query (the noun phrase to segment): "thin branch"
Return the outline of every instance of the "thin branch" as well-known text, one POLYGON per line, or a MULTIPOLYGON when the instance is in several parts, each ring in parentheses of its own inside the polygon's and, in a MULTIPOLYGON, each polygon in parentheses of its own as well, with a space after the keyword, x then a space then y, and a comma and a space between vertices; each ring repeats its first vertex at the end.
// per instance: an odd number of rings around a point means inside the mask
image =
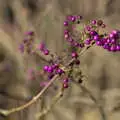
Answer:
MULTIPOLYGON (((38 100, 50 86, 51 84, 52 86, 52 84, 59 76, 60 75, 56 75, 52 78, 54 79, 51 79, 45 87, 34 97, 33 98, 32 100, 31 100, 27 103, 18 107, 7 110, 3 109, 0 109, 0 114, 5 115, 3 116, 7 116, 13 113, 18 112, 26 108, 27 108, 38 100)), ((71 59, 68 63, 68 64, 62 67, 63 70, 66 70, 67 66, 69 66, 74 60, 75 59, 71 59)), ((86 48, 82 50, 84 51, 81 51, 79 55, 82 55, 87 49, 87 47, 84 47, 86 48)))
POLYGON ((74 83, 80 87, 84 92, 88 94, 91 99, 95 104, 99 110, 100 114, 101 114, 101 118, 102 120, 106 120, 107 119, 103 108, 97 101, 96 99, 88 89, 84 86, 80 84, 77 84, 79 83, 74 80, 72 80, 73 82, 74 83))
POLYGON ((60 99, 63 95, 64 89, 60 89, 60 91, 54 96, 50 105, 45 109, 41 112, 36 114, 36 119, 38 119, 50 112, 50 111, 60 99))
POLYGON ((27 103, 19 107, 14 108, 9 110, 0 109, 0 113, 4 115, 5 116, 7 116, 15 112, 21 111, 22 110, 28 107, 37 101, 42 95, 50 86, 57 78, 59 76, 57 75, 50 81, 49 81, 47 85, 34 97, 33 98, 32 100, 31 100, 27 103))

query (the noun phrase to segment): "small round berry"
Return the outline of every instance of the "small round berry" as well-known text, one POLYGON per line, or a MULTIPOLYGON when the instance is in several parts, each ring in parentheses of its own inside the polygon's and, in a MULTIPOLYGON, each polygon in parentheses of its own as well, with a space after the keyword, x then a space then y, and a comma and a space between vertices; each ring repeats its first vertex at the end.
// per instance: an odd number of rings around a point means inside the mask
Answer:
POLYGON ((106 42, 109 43, 111 43, 111 39, 108 38, 106 42))
POLYGON ((92 20, 91 22, 94 26, 96 24, 96 20, 92 20))
POLYGON ((99 40, 99 36, 97 35, 96 35, 92 38, 96 41, 98 41, 99 40))
POLYGON ((90 26, 86 26, 85 28, 88 32, 89 30, 90 32, 91 28, 90 26))
POLYGON ((70 37, 68 40, 68 42, 73 43, 74 41, 75 40, 70 37))
POLYGON ((56 69, 56 65, 53 64, 52 67, 54 69, 56 69))
POLYGON ((71 56, 73 57, 71 58, 77 58, 78 56, 79 55, 75 52, 72 52, 71 56))
POLYGON ((68 34, 70 32, 68 30, 64 30, 64 34, 68 34))
POLYGON ((108 44, 104 44, 103 47, 105 49, 109 49, 109 45, 108 44))
POLYGON ((71 21, 74 22, 75 22, 76 19, 75 16, 72 16, 71 21))
POLYGON ((72 16, 70 14, 68 17, 67 15, 67 20, 71 21, 72 16))
POLYGON ((37 49, 43 51, 45 47, 45 44, 44 43, 40 43, 39 45, 38 43, 37 49))
POLYGON ((72 43, 75 44, 73 46, 79 47, 79 43, 77 42, 72 43))
POLYGON ((102 45, 101 41, 96 41, 96 45, 101 46, 102 45))
POLYGON ((112 33, 113 34, 115 35, 119 32, 117 30, 113 30, 112 33))
POLYGON ((43 69, 45 70, 43 71, 48 71, 49 66, 47 65, 45 65, 43 69))
POLYGON ((49 55, 49 50, 45 49, 47 50, 44 50, 44 55, 49 55))
POLYGON ((69 37, 69 35, 68 34, 64 34, 65 39, 68 39, 69 37))
POLYGON ((64 83, 63 86, 64 88, 68 88, 68 83, 64 83))
POLYGON ((91 42, 89 38, 87 39, 86 39, 84 43, 87 45, 90 45, 91 42))
POLYGON ((111 38, 111 43, 115 44, 116 42, 117 41, 113 38, 112 40, 111 38))
POLYGON ((64 21, 64 26, 68 26, 68 21, 64 21))
POLYGON ((56 73, 60 75, 65 72, 61 69, 59 67, 56 72, 56 73))
POLYGON ((90 31, 90 35, 92 35, 93 36, 99 34, 95 31, 90 31))
POLYGON ((116 48, 117 51, 120 51, 120 45, 117 45, 116 48))
POLYGON ((78 14, 77 19, 81 19, 80 20, 83 18, 80 14, 79 16, 78 14))
POLYGON ((70 81, 68 80, 70 79, 67 78, 63 79, 64 84, 65 83, 68 83, 70 81))
POLYGON ((111 51, 115 52, 116 50, 116 46, 112 45, 110 49, 111 51))
POLYGON ((52 66, 49 66, 47 71, 48 73, 52 73, 53 71, 53 70, 52 66))
POLYGON ((109 36, 110 38, 114 38, 114 34, 110 33, 109 36))

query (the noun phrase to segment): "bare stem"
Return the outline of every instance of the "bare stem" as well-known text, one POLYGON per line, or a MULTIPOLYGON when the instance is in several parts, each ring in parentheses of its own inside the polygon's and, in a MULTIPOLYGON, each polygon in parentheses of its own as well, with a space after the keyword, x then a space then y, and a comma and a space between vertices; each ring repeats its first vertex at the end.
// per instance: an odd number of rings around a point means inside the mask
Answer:
MULTIPOLYGON (((45 87, 34 97, 33 98, 32 100, 31 100, 25 104, 18 107, 7 110, 3 109, 0 109, 0 114, 5 115, 3 116, 7 116, 13 113, 18 112, 26 108, 27 108, 38 100, 45 92, 56 79, 57 77, 58 79, 59 75, 56 75, 52 78, 54 79, 51 79, 45 87)), ((67 68, 67 66, 68 66, 72 63, 74 59, 73 59, 69 61, 68 64, 62 67, 63 70, 66 70, 67 68)), ((82 55, 87 49, 87 47, 84 47, 86 48, 82 50, 79 55, 82 55)))
POLYGON ((33 98, 32 100, 31 100, 27 103, 21 106, 8 110, 0 109, 0 113, 5 116, 7 116, 15 112, 21 111, 22 110, 28 107, 37 101, 42 95, 50 86, 56 79, 58 76, 57 74, 51 81, 49 81, 47 85, 34 97, 33 98))
POLYGON ((38 119, 50 112, 50 111, 60 99, 63 95, 64 89, 62 89, 64 88, 60 89, 60 91, 54 96, 50 105, 45 109, 43 109, 43 111, 39 113, 36 114, 36 119, 38 119))
POLYGON ((74 80, 72 80, 74 84, 75 82, 76 85, 80 85, 79 86, 82 90, 88 94, 91 99, 95 104, 99 110, 100 114, 101 114, 101 118, 102 120, 106 120, 106 116, 103 108, 98 102, 96 99, 88 89, 84 86, 80 84, 77 84, 79 83, 74 80))

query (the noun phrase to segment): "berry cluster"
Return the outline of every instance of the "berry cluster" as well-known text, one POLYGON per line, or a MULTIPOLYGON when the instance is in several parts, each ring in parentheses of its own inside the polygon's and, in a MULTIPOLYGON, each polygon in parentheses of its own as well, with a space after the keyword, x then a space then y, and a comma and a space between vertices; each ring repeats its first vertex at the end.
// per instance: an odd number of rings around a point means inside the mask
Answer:
POLYGON ((104 38, 103 48, 109 50, 107 51, 117 52, 115 51, 120 51, 120 31, 116 30, 114 30, 109 34, 108 35, 106 38, 104 38))
POLYGON ((32 31, 29 31, 25 33, 25 37, 22 42, 22 44, 20 44, 19 49, 22 53, 25 52, 29 53, 28 54, 32 53, 33 44, 34 40, 34 34, 36 34, 32 31))
POLYGON ((46 48, 44 43, 40 43, 37 48, 39 50, 45 55, 49 55, 49 50, 46 48))
POLYGON ((65 71, 61 69, 59 65, 60 64, 53 63, 55 64, 49 65, 45 65, 43 68, 44 71, 48 73, 48 79, 52 79, 56 73, 57 74, 62 75, 64 72, 65 71))
POLYGON ((71 45, 75 47, 80 48, 78 47, 83 48, 84 46, 84 45, 82 42, 81 44, 79 40, 79 42, 74 39, 72 35, 72 32, 70 30, 69 31, 71 24, 73 29, 74 28, 73 25, 76 24, 80 24, 81 19, 82 21, 82 16, 77 15, 79 16, 73 16, 69 15, 71 16, 67 16, 66 20, 64 21, 64 25, 65 29, 64 32, 64 37, 70 44, 71 45))
POLYGON ((88 45, 93 41, 95 42, 97 46, 99 46, 103 47, 103 48, 108 50, 109 51, 115 52, 116 51, 120 51, 120 41, 119 43, 120 35, 120 31, 116 30, 114 30, 110 33, 109 34, 105 33, 102 34, 98 31, 100 31, 100 27, 103 28, 107 27, 106 26, 103 22, 102 20, 95 20, 91 21, 90 25, 87 25, 85 29, 86 34, 87 32, 88 37, 85 41, 85 44, 88 45))
POLYGON ((70 26, 75 24, 79 24, 81 21, 82 17, 80 16, 75 16, 77 15, 71 16, 72 15, 68 16, 67 16, 66 20, 64 22, 65 29, 64 32, 64 37, 70 44, 71 45, 78 48, 82 48, 87 45, 91 45, 92 44, 93 46, 94 42, 97 46, 100 46, 109 51, 115 52, 116 51, 120 51, 120 31, 118 30, 113 30, 110 34, 104 33, 100 33, 100 29, 103 28, 107 27, 106 26, 103 22, 102 20, 95 20, 89 21, 87 25, 85 25, 84 29, 82 29, 84 30, 79 32, 83 33, 81 38, 79 38, 79 41, 77 41, 73 38, 72 33, 72 31, 70 31, 70 26))
MULTIPOLYGON (((95 44, 98 46, 100 46, 109 51, 114 51, 112 52, 119 51, 120 51, 120 31, 118 30, 114 30, 110 33, 109 34, 102 32, 101 33, 101 29, 104 29, 106 26, 103 22, 102 20, 92 20, 90 21, 82 27, 82 30, 78 31, 80 35, 81 36, 77 39, 76 40, 74 33, 73 35, 74 29, 75 27, 82 22, 82 16, 78 15, 70 15, 68 16, 67 16, 65 21, 64 22, 64 26, 65 28, 64 33, 64 37, 67 42, 69 42, 72 47, 77 48, 77 50, 75 49, 75 51, 72 51, 71 56, 71 58, 72 62, 67 66, 68 68, 63 69, 66 65, 64 61, 65 61, 65 59, 55 56, 52 54, 50 54, 50 52, 46 47, 44 43, 42 43, 38 44, 37 48, 38 52, 40 51, 45 55, 49 55, 54 56, 52 60, 48 65, 44 65, 43 68, 44 74, 46 74, 48 78, 48 80, 50 80, 56 75, 57 75, 61 76, 63 85, 64 88, 68 88, 69 84, 69 79, 73 78, 72 77, 72 76, 70 77, 66 71, 70 66, 71 69, 71 66, 73 70, 74 65, 79 66, 80 62, 79 57, 79 52, 77 51, 79 48, 80 50, 86 46, 87 46, 87 48, 91 47, 94 43, 95 44), (59 60, 58 58, 61 58, 59 60), (60 62, 60 60, 61 60, 62 62, 60 62)), ((27 53, 31 53, 34 40, 34 32, 32 31, 30 31, 25 34, 25 38, 19 48, 21 52, 27 51, 27 53)), ((28 73, 32 75, 31 76, 29 75, 32 80, 34 75, 34 73, 31 69, 28 73)), ((80 83, 82 83, 81 79, 80 78, 80 83)), ((70 74, 72 75, 71 72, 70 74)))

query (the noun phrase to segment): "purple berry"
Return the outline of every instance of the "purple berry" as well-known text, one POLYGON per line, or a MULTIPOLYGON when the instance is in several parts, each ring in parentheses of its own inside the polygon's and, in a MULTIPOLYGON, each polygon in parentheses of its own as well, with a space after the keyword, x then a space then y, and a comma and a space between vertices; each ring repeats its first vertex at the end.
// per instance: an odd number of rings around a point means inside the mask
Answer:
POLYGON ((68 39, 69 37, 70 36, 66 33, 67 34, 64 34, 65 39, 68 39))
POLYGON ((115 44, 116 40, 113 38, 112 40, 111 38, 111 43, 115 44))
POLYGON ((64 26, 68 26, 68 21, 64 21, 64 26))
POLYGON ((47 65, 45 65, 43 69, 45 70, 43 71, 48 71, 49 66, 47 65))
POLYGON ((52 73, 53 71, 53 70, 52 66, 49 66, 47 71, 48 73, 52 73))
POLYGON ((117 45, 116 48, 117 51, 120 51, 120 45, 117 45))
POLYGON ((68 88, 68 83, 64 83, 63 86, 64 88, 68 88))
POLYGON ((45 47, 45 44, 44 43, 40 43, 37 47, 37 49, 43 51, 45 47))
POLYGON ((92 20, 91 22, 94 26, 96 24, 96 20, 92 20))
POLYGON ((113 29, 112 34, 117 35, 118 31, 116 30, 114 30, 113 29))
POLYGON ((111 51, 115 52, 116 50, 116 48, 113 44, 110 48, 111 51))
POLYGON ((90 26, 86 26, 85 28, 87 31, 91 31, 91 27, 90 26))
POLYGON ((65 83, 68 83, 69 79, 67 78, 63 79, 64 84, 65 83))
POLYGON ((81 20, 83 17, 81 15, 77 15, 79 16, 76 16, 76 18, 81 20))
POLYGON ((110 33, 109 36, 110 38, 114 38, 114 34, 110 33))
POLYGON ((49 50, 45 49, 47 50, 44 50, 44 55, 49 55, 49 50))
POLYGON ((93 35, 97 35, 97 32, 95 31, 90 31, 90 35, 95 36, 93 35))
POLYGON ((72 22, 75 22, 76 19, 75 16, 72 16, 71 19, 72 22))
POLYGON ((68 42, 73 43, 75 41, 70 37, 68 40, 68 42))
POLYGON ((61 74, 65 72, 61 69, 59 67, 56 71, 57 74, 61 75, 61 74))
POLYGON ((64 30, 64 34, 68 34, 70 32, 68 30, 64 30))
POLYGON ((79 55, 75 52, 72 52, 71 56, 73 57, 71 58, 77 58, 78 56, 79 55))
POLYGON ((85 40, 85 44, 88 45, 90 45, 91 41, 89 38, 85 40))
POLYGON ((99 36, 97 35, 96 35, 92 38, 96 41, 98 41, 99 40, 99 36))
POLYGON ((108 38, 106 42, 109 43, 111 43, 111 39, 108 38))
POLYGON ((102 45, 101 41, 96 41, 96 45, 101 46, 102 45))

